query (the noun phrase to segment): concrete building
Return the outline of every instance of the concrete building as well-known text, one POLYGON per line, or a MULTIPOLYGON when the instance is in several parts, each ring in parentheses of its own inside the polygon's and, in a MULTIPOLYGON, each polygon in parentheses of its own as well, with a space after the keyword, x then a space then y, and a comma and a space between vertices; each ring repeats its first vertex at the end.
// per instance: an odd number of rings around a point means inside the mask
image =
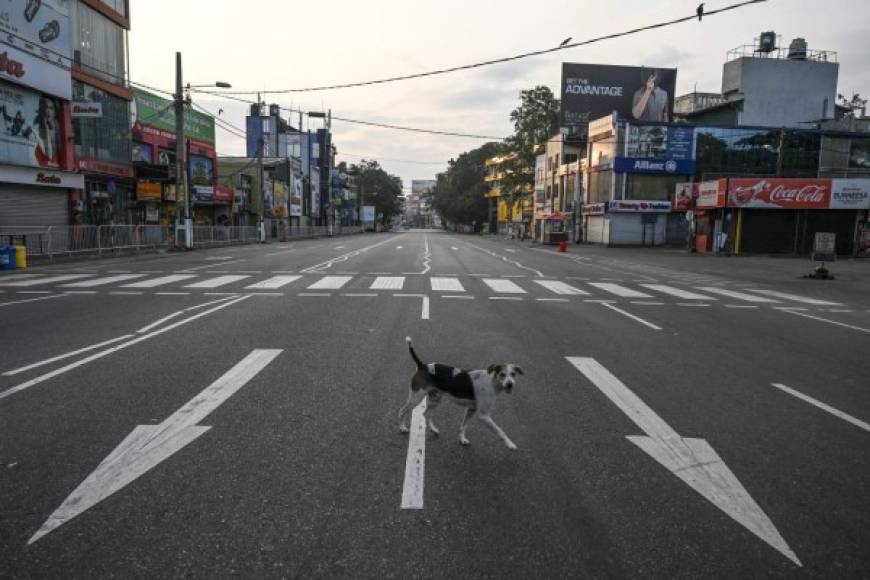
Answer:
POLYGON ((435 227, 440 224, 440 220, 432 209, 428 200, 428 194, 435 188, 436 180, 424 179, 426 180, 411 180, 411 193, 406 196, 404 213, 405 217, 405 223, 412 227, 435 227))

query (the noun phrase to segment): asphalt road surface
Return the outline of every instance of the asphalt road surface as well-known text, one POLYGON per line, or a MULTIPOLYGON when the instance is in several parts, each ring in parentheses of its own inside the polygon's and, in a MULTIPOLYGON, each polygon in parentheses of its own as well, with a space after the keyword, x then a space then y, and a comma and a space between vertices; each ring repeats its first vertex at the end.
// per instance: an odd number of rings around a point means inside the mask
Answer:
POLYGON ((809 261, 691 256, 675 251, 573 248, 566 254, 501 239, 413 231, 44 265, 0 277, 0 577, 47 577, 528 578, 868 577, 870 568, 870 262, 835 263, 835 282, 803 280, 809 261), (421 405, 413 414, 410 435, 400 434, 396 417, 415 369, 404 342, 408 334, 422 358, 473 370, 507 360, 525 369, 512 393, 500 395, 495 419, 519 448, 513 452, 476 419, 468 427, 469 447, 458 444, 462 409, 446 400, 430 414, 442 435, 426 434, 421 405))

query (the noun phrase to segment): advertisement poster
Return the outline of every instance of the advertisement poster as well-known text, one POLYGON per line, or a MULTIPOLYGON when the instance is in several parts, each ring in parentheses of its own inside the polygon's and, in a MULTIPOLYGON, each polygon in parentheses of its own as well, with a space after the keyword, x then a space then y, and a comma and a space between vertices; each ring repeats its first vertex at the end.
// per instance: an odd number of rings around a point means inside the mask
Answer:
POLYGON ((831 181, 827 179, 794 179, 755 178, 751 179, 730 179, 728 189, 728 207, 790 209, 828 209, 831 197, 831 181))
POLYGON ((677 69, 670 69, 574 63, 563 63, 561 83, 561 126, 567 134, 582 137, 586 136, 588 122, 616 111, 622 117, 632 121, 670 122, 672 118, 677 69))
POLYGON ((686 182, 676 184, 674 197, 672 206, 674 211, 687 211, 693 208, 694 204, 694 199, 697 193, 697 188, 696 184, 686 182))
POLYGON ((320 216, 320 173, 319 168, 312 166, 310 170, 310 193, 311 197, 310 204, 310 215, 315 218, 320 216))
POLYGON ((375 220, 375 206, 367 205, 362 205, 362 214, 361 221, 368 223, 373 223, 375 220))
POLYGON ((44 0, 38 1, 0 0, 0 37, 2 41, 0 48, 0 76, 66 100, 71 99, 71 77, 70 72, 72 48, 69 13, 70 0, 44 0))
MULTIPOLYGON (((135 131, 170 139, 175 140, 175 115, 173 102, 142 90, 130 87, 134 95, 135 109, 135 131)), ((209 144, 213 146, 215 142, 215 126, 214 119, 210 116, 195 110, 190 107, 186 107, 184 115, 184 129, 185 137, 209 144)))
POLYGON ((831 179, 831 190, 830 209, 840 209, 855 210, 870 209, 870 179, 831 179))
POLYGON ((214 164, 212 158, 196 155, 191 155, 189 160, 190 168, 190 180, 193 185, 211 185, 214 181, 214 164))
POLYGON ((652 173, 693 174, 695 170, 695 162, 691 159, 693 150, 694 132, 693 128, 668 127, 657 125, 628 125, 625 157, 617 157, 614 163, 615 170, 628 173, 652 173))
POLYGON ((697 195, 695 203, 696 208, 701 209, 708 209, 725 207, 726 197, 726 179, 707 181, 696 184, 697 188, 697 195))
POLYGON ((0 81, 0 161, 13 165, 48 168, 60 168, 62 156, 62 127, 58 118, 59 106, 55 99, 0 81))
POLYGON ((273 194, 274 200, 273 211, 276 218, 285 218, 288 214, 288 189, 286 184, 277 180, 273 186, 273 194))
POLYGON ((303 198, 304 192, 303 185, 303 177, 301 173, 294 173, 291 179, 291 186, 289 204, 289 216, 294 217, 300 217, 302 213, 303 198))
POLYGON ((670 212, 672 207, 671 202, 667 201, 630 200, 617 200, 609 202, 608 207, 609 211, 614 212, 657 212, 661 213, 670 212))

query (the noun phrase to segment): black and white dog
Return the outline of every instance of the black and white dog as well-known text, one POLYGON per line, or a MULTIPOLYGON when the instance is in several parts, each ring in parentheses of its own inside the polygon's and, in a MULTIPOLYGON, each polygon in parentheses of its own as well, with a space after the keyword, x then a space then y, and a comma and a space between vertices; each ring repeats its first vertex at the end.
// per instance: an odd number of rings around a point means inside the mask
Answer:
POLYGON ((412 377, 408 400, 399 411, 399 428, 402 433, 408 433, 409 429, 405 422, 405 415, 420 403, 424 397, 428 396, 427 408, 424 415, 430 430, 436 437, 440 433, 427 413, 438 405, 445 394, 450 396, 455 402, 466 408, 459 432, 459 440, 462 445, 470 445, 465 435, 468 419, 473 415, 498 435, 509 449, 515 450, 517 447, 494 421, 492 415, 495 410, 497 395, 502 391, 510 393, 515 385, 516 377, 523 374, 522 368, 517 365, 509 363, 490 364, 486 370, 476 370, 466 371, 450 366, 437 363, 424 364, 415 353, 410 337, 406 337, 410 354, 418 369, 412 377))

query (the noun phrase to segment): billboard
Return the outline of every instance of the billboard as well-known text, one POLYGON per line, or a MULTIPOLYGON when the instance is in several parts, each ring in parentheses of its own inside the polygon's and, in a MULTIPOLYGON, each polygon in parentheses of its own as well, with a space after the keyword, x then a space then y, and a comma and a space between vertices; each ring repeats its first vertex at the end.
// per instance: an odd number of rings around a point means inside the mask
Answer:
POLYGON ((753 178, 749 179, 730 179, 728 189, 728 207, 788 209, 828 209, 831 197, 831 179, 788 179, 766 178, 753 178))
POLYGON ((870 209, 870 179, 831 179, 831 196, 829 209, 846 209, 857 210, 870 209))
MULTIPOLYGON (((175 111, 173 102, 131 86, 134 96, 136 125, 135 129, 147 135, 152 135, 175 140, 175 111)), ((184 129, 185 137, 215 146, 215 123, 212 117, 186 107, 184 115, 184 129)))
POLYGON ((585 138, 588 122, 617 111, 620 116, 629 120, 667 122, 672 120, 677 69, 670 69, 577 63, 562 63, 560 125, 565 133, 585 138))
POLYGON ((375 221, 375 206, 366 205, 361 206, 362 210, 362 214, 361 221, 368 223, 375 221))
POLYGON ((0 70, 0 77, 29 86, 42 92, 67 100, 71 98, 71 77, 70 72, 72 47, 69 12, 70 0, 45 0, 24 2, 20 0, 0 0, 0 70))
POLYGON ((60 105, 55 99, 9 83, 0 82, 0 162, 15 165, 53 169, 60 168, 63 148, 62 125, 59 119, 60 105))
POLYGON ((636 173, 695 174, 695 162, 692 158, 694 138, 693 128, 669 127, 661 125, 634 125, 628 124, 627 129, 625 156, 618 156, 614 162, 614 169, 619 172, 636 173))

